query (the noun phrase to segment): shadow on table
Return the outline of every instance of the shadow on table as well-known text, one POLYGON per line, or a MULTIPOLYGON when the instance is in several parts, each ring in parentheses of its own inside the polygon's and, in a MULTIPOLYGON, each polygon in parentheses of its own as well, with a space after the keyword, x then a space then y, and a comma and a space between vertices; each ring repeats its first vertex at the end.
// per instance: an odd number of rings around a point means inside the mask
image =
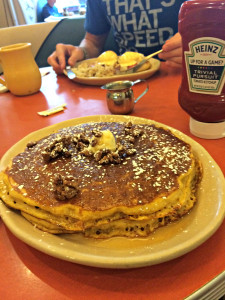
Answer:
MULTIPOLYGON (((214 236, 206 242, 212 245, 207 247, 208 251, 203 255, 201 250, 197 249, 193 250, 191 254, 187 254, 174 260, 158 265, 133 269, 107 269, 84 266, 65 261, 60 260, 40 252, 32 248, 19 240, 15 237, 7 230, 9 238, 17 254, 26 267, 37 277, 51 287, 68 297, 72 298, 76 295, 81 295, 96 294, 99 296, 106 296, 109 292, 116 295, 123 293, 129 294, 129 299, 137 299, 137 295, 141 296, 145 296, 149 295, 149 290, 156 300, 161 294, 167 294, 173 297, 176 290, 176 296, 180 299, 184 297, 185 287, 183 280, 184 276, 180 276, 181 272, 186 274, 187 283, 194 280, 188 277, 189 272, 194 273, 196 269, 202 268, 208 261, 213 260, 215 251, 214 245, 214 236), (185 257, 189 255, 193 256, 189 259, 185 257), (163 291, 161 290, 162 284, 163 280, 163 291)), ((222 235, 222 231, 219 233, 222 235)))

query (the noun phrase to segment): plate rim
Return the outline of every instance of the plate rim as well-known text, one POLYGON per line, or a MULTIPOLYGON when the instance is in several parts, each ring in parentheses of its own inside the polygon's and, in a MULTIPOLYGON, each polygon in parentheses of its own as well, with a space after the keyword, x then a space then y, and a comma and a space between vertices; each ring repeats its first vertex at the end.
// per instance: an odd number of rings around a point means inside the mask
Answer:
MULTIPOLYGON (((222 197, 223 201, 220 202, 220 209, 217 218, 216 224, 212 227, 209 227, 210 223, 197 235, 191 241, 182 242, 182 248, 179 244, 172 247, 172 251, 168 254, 168 248, 160 252, 160 256, 155 254, 153 255, 146 254, 133 257, 128 255, 127 257, 121 256, 114 257, 102 256, 94 254, 92 255, 79 252, 78 258, 75 251, 73 256, 66 257, 62 252, 58 253, 55 249, 48 248, 46 242, 40 243, 32 236, 27 237, 26 234, 21 233, 18 226, 13 227, 13 223, 10 219, 11 212, 19 214, 6 206, 1 200, 0 203, 0 215, 7 228, 18 238, 32 247, 44 253, 60 259, 84 265, 97 267, 110 268, 134 268, 153 265, 168 261, 181 256, 191 251, 199 246, 215 233, 222 223, 225 216, 225 181, 224 176, 220 168, 205 148, 187 135, 176 129, 159 122, 144 118, 132 116, 110 115, 95 115, 66 120, 40 129, 32 132, 12 146, 2 157, 0 165, 0 170, 3 168, 2 163, 12 155, 12 149, 28 139, 37 133, 41 133, 44 137, 46 129, 49 133, 54 132, 60 128, 88 122, 96 122, 107 121, 111 122, 116 121, 123 121, 134 120, 140 123, 145 122, 154 124, 170 130, 184 140, 200 149, 209 159, 217 170, 221 181, 222 189, 222 197)), ((28 226, 43 234, 40 230, 37 229, 26 220, 28 226)), ((48 233, 44 233, 45 237, 52 238, 50 237, 55 236, 48 233)), ((57 249, 60 249, 59 245, 55 245, 57 249)), ((20 214, 19 217, 25 220, 20 214)))

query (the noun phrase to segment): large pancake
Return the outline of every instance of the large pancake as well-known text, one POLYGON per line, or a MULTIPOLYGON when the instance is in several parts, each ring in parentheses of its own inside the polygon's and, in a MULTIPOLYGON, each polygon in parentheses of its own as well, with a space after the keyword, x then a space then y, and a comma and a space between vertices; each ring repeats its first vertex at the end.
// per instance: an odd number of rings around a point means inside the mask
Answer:
POLYGON ((1 174, 0 194, 3 201, 8 205, 23 212, 23 216, 42 230, 54 233, 73 232, 84 232, 86 236, 99 237, 108 237, 117 235, 130 236, 146 236, 156 228, 179 218, 192 208, 196 200, 196 190, 201 174, 199 163, 192 152, 190 145, 181 140, 169 131, 152 125, 111 122, 101 122, 99 123, 91 123, 65 128, 47 137, 29 144, 25 150, 14 158, 11 165, 1 174), (112 132, 116 141, 116 148, 112 150, 97 150, 92 152, 95 143, 99 141, 98 133, 107 130, 112 132))

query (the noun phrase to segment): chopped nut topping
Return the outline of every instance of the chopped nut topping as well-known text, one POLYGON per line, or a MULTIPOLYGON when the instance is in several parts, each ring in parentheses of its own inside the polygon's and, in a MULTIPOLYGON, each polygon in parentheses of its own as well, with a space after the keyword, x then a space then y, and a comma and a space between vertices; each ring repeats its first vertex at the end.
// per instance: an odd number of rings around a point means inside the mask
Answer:
POLYGON ((84 144, 89 145, 89 140, 84 134, 80 134, 80 136, 78 133, 78 140, 84 144))
POLYGON ((91 146, 93 147, 97 145, 98 140, 95 138, 91 140, 91 146))
POLYGON ((130 143, 134 144, 135 140, 136 139, 132 136, 126 136, 126 141, 130 142, 130 143))
POLYGON ((133 136, 136 137, 143 135, 144 131, 139 129, 135 129, 133 132, 133 136))
POLYGON ((79 153, 81 154, 87 157, 88 157, 92 156, 92 152, 91 152, 86 148, 85 148, 79 153))
POLYGON ((131 121, 130 121, 126 123, 125 124, 125 128, 132 128, 133 125, 131 121))
POLYGON ((122 157, 126 152, 126 150, 124 146, 120 144, 118 144, 118 148, 117 151, 120 157, 122 157))
POLYGON ((92 132, 95 137, 101 137, 103 134, 101 131, 94 129, 92 132))
POLYGON ((83 151, 84 149, 85 147, 86 149, 86 144, 80 141, 79 141, 76 146, 78 151, 83 151))
POLYGON ((104 151, 101 150, 97 151, 94 155, 94 157, 96 161, 100 161, 103 155, 103 152, 104 151))
POLYGON ((64 178, 59 174, 55 176, 55 180, 54 182, 55 188, 54 192, 57 200, 63 201, 68 200, 75 197, 77 195, 78 191, 78 186, 73 177, 72 176, 64 178))
POLYGON ((125 127, 125 129, 124 130, 127 135, 132 134, 132 129, 130 128, 125 127))
MULTIPOLYGON (((83 155, 86 157, 93 157, 100 164, 117 164, 121 163, 123 159, 136 153, 136 150, 134 146, 136 138, 143 134, 142 130, 136 129, 132 122, 127 122, 124 126, 125 134, 125 138, 121 141, 118 137, 116 141, 118 142, 114 141, 115 146, 109 149, 105 148, 95 147, 99 145, 98 144, 105 146, 104 142, 106 138, 104 134, 107 131, 101 131, 94 129, 91 131, 92 136, 86 136, 85 133, 80 133, 73 136, 65 135, 59 136, 49 145, 42 152, 43 159, 47 163, 62 156, 66 157, 70 157, 73 151, 69 151, 75 148, 79 154, 83 155), (104 140, 99 141, 104 138, 104 140)), ((107 132, 107 138, 111 137, 107 132)), ((113 136, 113 133, 110 134, 113 136)))
POLYGON ((128 122, 127 124, 126 122, 124 129, 126 134, 132 136, 133 138, 138 137, 144 134, 144 131, 140 129, 135 129, 135 128, 132 123, 133 122, 128 122))
POLYGON ((28 149, 32 148, 38 143, 36 141, 32 141, 28 143, 27 146, 28 149))
POLYGON ((111 161, 110 160, 108 156, 107 154, 106 156, 102 156, 104 157, 100 160, 99 159, 99 164, 107 164, 111 161))
POLYGON ((136 149, 127 149, 126 154, 129 156, 134 155, 136 153, 136 149))
POLYGON ((58 158, 60 156, 70 157, 71 155, 70 150, 69 152, 69 147, 71 143, 71 139, 70 136, 60 136, 62 137, 57 137, 54 141, 47 146, 45 150, 41 153, 45 162, 49 162, 54 159, 58 158))

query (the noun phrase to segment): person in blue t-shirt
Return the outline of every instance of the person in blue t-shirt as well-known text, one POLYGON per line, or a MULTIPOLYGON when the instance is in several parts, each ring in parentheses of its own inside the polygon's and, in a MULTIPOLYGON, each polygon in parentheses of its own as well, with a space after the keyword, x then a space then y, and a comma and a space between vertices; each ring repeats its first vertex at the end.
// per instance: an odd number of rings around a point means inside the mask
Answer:
POLYGON ((181 38, 178 32, 178 15, 180 7, 185 0, 87 0, 87 9, 85 23, 85 27, 86 33, 84 38, 78 47, 70 45, 58 44, 55 51, 48 57, 48 63, 53 66, 56 73, 61 73, 66 64, 66 57, 68 60, 68 64, 72 66, 78 61, 88 58, 97 57, 102 51, 110 29, 112 28, 117 47, 117 53, 121 54, 127 51, 137 51, 146 55, 154 52, 162 48, 163 52, 159 56, 160 59, 166 60, 166 64, 172 67, 176 67, 181 68, 182 58, 182 53, 181 38))
POLYGON ((60 13, 58 11, 57 7, 55 6, 56 0, 48 0, 45 6, 43 7, 41 15, 42 17, 43 22, 47 17, 52 16, 56 17, 60 17, 64 16, 60 13))

